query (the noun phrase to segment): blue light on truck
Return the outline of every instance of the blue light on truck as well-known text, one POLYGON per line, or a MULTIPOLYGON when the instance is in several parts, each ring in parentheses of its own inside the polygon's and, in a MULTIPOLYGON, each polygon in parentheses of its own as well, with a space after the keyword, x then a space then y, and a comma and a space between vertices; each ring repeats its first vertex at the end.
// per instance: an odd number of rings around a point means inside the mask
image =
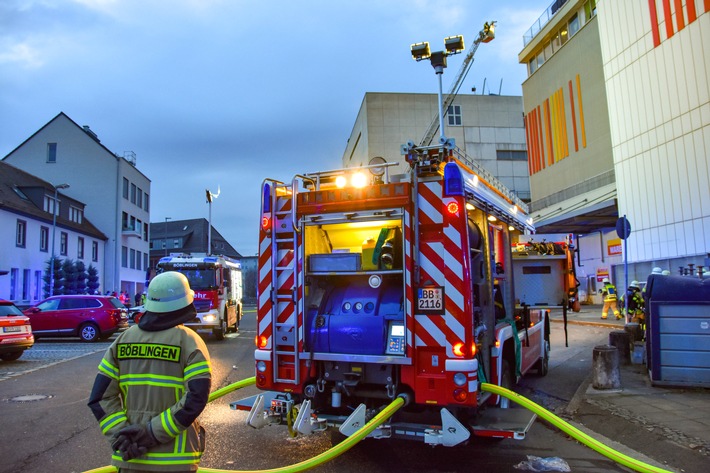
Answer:
POLYGON ((448 197, 457 196, 464 196, 463 176, 459 167, 454 161, 446 164, 444 171, 444 195, 448 197))

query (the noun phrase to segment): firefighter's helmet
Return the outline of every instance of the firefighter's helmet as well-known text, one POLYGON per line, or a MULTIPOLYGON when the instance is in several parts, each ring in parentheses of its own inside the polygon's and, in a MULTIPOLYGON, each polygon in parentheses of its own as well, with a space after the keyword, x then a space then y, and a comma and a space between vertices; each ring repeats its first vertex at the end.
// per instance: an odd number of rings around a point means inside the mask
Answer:
POLYGON ((174 271, 167 271, 156 276, 150 281, 145 306, 146 310, 139 323, 140 328, 151 331, 164 330, 194 319, 196 312, 193 302, 195 293, 190 289, 189 282, 184 274, 174 271))
POLYGON ((662 274, 662 269, 659 267, 654 267, 652 270, 652 274, 662 274))
POLYGON ((609 278, 605 278, 601 281, 605 284, 611 283, 610 282, 609 278))
POLYGON ((164 313, 176 311, 192 304, 194 297, 194 292, 190 289, 189 282, 184 274, 174 271, 169 271, 157 275, 149 284, 148 293, 145 307, 146 311, 157 313, 164 313))
POLYGON ((638 281, 635 280, 630 283, 629 287, 635 289, 640 289, 638 281))

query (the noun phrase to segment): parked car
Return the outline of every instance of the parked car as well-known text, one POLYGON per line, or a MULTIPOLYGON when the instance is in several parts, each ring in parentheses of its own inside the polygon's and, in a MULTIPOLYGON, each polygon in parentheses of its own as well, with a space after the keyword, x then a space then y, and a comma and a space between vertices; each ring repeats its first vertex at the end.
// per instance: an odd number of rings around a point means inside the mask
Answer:
POLYGON ((145 309, 144 305, 137 305, 139 306, 134 306, 129 308, 128 311, 129 320, 137 324, 140 320, 145 311, 145 309))
POLYGON ((34 343, 34 338, 29 318, 22 313, 12 302, 0 299, 0 359, 7 361, 14 361, 21 357, 24 351, 32 347, 34 343))
POLYGON ((128 315, 126 307, 115 297, 111 296, 89 295, 60 295, 47 298, 36 305, 25 310, 24 314, 30 318, 35 338, 77 336, 87 342, 92 342, 98 339, 106 339, 115 333, 128 328, 128 315))

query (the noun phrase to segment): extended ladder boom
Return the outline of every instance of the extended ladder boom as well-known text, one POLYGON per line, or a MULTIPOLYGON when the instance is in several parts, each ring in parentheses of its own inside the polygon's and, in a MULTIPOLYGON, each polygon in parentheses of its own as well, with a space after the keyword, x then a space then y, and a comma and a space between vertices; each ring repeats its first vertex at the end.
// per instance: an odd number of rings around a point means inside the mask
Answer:
MULTIPOLYGON (((494 28, 495 22, 485 23, 484 28, 480 31, 471 48, 464 59, 460 69, 453 84, 442 105, 442 111, 446 112, 456 96, 461 85, 473 60, 474 55, 478 47, 481 42, 490 42, 494 37, 494 28)), ((433 138, 438 130, 439 122, 439 114, 436 112, 419 146, 426 146, 430 145, 433 138)))

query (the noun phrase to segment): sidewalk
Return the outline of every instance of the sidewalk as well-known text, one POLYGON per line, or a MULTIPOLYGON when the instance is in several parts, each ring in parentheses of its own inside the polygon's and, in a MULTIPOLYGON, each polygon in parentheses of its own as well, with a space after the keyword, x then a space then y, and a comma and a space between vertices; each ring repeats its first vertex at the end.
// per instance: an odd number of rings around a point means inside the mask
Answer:
MULTIPOLYGON (((710 388, 653 386, 645 364, 635 364, 620 362, 620 372, 621 390, 598 390, 592 387, 592 372, 584 381, 569 404, 567 411, 572 414, 579 409, 581 403, 587 403, 605 411, 610 415, 617 416, 638 426, 643 435, 651 432, 679 445, 706 456, 710 456, 710 388)), ((583 305, 581 311, 577 313, 569 311, 567 315, 567 324, 592 325, 624 330, 625 320, 616 320, 612 314, 605 320, 601 319, 601 305, 583 305)), ((554 323, 563 323, 562 310, 552 310, 550 320, 554 323)))

